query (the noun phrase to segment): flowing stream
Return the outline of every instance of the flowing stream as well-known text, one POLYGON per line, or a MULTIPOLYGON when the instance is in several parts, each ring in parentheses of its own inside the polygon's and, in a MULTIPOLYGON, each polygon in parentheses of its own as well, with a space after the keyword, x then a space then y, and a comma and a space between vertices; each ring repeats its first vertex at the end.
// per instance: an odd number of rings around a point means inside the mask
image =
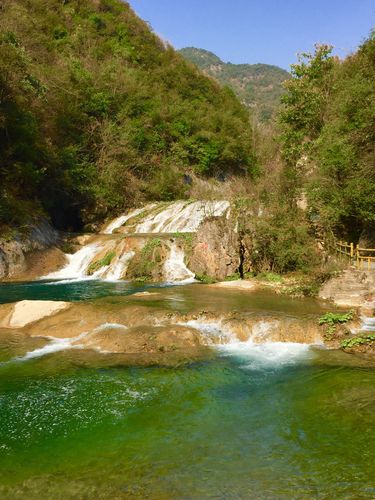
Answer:
MULTIPOLYGON (((265 342, 239 341, 221 321, 190 319, 188 325, 207 337, 207 344, 220 337, 219 345, 212 343, 212 357, 183 365, 142 367, 130 366, 119 356, 72 347, 72 340, 53 340, 47 345, 38 338, 28 338, 0 329, 0 493, 1 499, 82 498, 194 498, 237 498, 284 499, 327 498, 374 499, 375 442, 374 429, 375 401, 375 371, 364 359, 306 344, 267 341, 267 331, 283 317, 317 318, 325 309, 319 303, 308 299, 294 300, 264 292, 246 293, 216 289, 196 284, 181 286, 143 286, 126 282, 93 281, 61 281, 52 286, 45 282, 0 284, 0 303, 24 299, 73 300, 80 305, 94 305, 96 310, 123 311, 135 304, 144 308, 144 314, 194 314, 203 309, 209 314, 247 313, 275 318, 258 322, 252 333, 265 342), (145 302, 137 296, 144 291, 155 293, 145 302)), ((96 333, 116 328, 120 334, 127 335, 129 324, 120 322, 101 324, 96 333)))

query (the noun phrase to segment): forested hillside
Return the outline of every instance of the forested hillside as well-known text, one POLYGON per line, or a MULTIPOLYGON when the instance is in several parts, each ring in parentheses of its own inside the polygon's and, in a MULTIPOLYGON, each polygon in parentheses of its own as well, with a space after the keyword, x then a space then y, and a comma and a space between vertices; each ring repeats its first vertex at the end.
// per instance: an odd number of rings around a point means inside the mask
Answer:
POLYGON ((356 53, 341 61, 331 55, 331 47, 317 44, 315 54, 303 54, 297 64, 292 67, 293 78, 286 83, 287 90, 281 114, 282 136, 282 152, 285 166, 282 180, 284 196, 294 200, 304 192, 307 196, 310 219, 326 231, 351 241, 357 241, 361 236, 374 240, 375 228, 375 33, 373 32, 356 53))
POLYGON ((20 225, 30 216, 39 212, 49 214, 57 227, 78 229, 84 224, 148 199, 171 199, 184 196, 183 174, 190 169, 200 175, 209 176, 227 172, 251 176, 255 169, 248 114, 230 90, 221 87, 187 62, 170 47, 164 45, 134 13, 128 5, 118 0, 32 0, 1 0, 0 8, 0 224, 20 225))
POLYGON ((192 47, 188 47, 179 51, 186 59, 192 62, 200 68, 207 74, 215 78, 223 85, 227 85, 232 88, 242 103, 250 109, 252 114, 257 118, 259 122, 268 122, 274 115, 280 104, 280 97, 284 93, 282 83, 290 77, 289 73, 285 70, 276 66, 264 64, 240 64, 224 63, 221 59, 211 52, 205 50, 192 47))

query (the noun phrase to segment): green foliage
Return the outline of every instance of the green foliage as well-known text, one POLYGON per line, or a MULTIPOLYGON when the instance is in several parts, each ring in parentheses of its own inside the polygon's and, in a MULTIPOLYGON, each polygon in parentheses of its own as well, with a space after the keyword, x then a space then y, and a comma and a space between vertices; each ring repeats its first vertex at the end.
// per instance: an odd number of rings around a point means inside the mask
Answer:
POLYGON ((235 281, 241 279, 241 277, 239 273, 237 272, 235 273, 234 273, 228 276, 223 280, 225 281, 235 281))
POLYGON ((0 7, 0 223, 18 224, 36 209, 48 212, 58 227, 75 229, 146 200, 170 200, 187 196, 182 174, 188 170, 207 176, 214 176, 221 172, 252 176, 257 169, 251 145, 251 132, 246 111, 232 93, 205 76, 152 33, 147 25, 136 16, 127 3, 119 0, 68 0, 15 0, 0 7))
POLYGON ((255 220, 253 228, 250 231, 253 241, 251 252, 251 257, 255 271, 260 272, 269 271, 273 273, 284 273, 298 270, 307 272, 312 270, 319 262, 319 257, 314 239, 309 232, 309 228, 301 214, 288 210, 280 206, 274 211, 255 220))
POLYGON ((281 283, 283 282, 283 278, 279 274, 271 272, 264 272, 260 273, 256 276, 257 278, 258 279, 270 282, 277 283, 281 283))
POLYGON ((110 265, 112 261, 116 254, 115 251, 109 251, 103 258, 93 262, 90 264, 87 271, 89 275, 91 275, 95 273, 95 272, 103 267, 108 266, 110 265))
POLYGON ((127 274, 136 281, 144 282, 153 280, 163 261, 163 254, 162 256, 163 246, 162 241, 158 238, 153 238, 146 243, 140 252, 136 254, 130 262, 128 267, 127 274))
POLYGON ((347 313, 334 313, 330 312, 325 314, 319 318, 319 325, 327 325, 327 329, 324 335, 327 340, 331 340, 333 335, 336 331, 336 326, 339 324, 344 324, 352 320, 354 315, 354 311, 350 311, 347 313))
POLYGON ((143 257, 143 258, 147 259, 148 258, 152 255, 153 251, 161 245, 161 240, 158 238, 154 238, 150 240, 149 240, 142 249, 141 253, 143 257))
POLYGON ((356 337, 349 339, 343 340, 340 345, 342 349, 350 348, 363 345, 373 345, 374 342, 375 344, 375 334, 371 334, 364 336, 356 337))
POLYGON ((212 277, 205 274, 197 274, 195 277, 197 280, 205 284, 212 284, 216 282, 215 278, 212 277))
POLYGON ((184 48, 179 51, 185 58, 193 63, 200 68, 207 74, 218 80, 222 85, 226 85, 233 90, 242 103, 246 105, 256 117, 259 122, 266 123, 272 119, 280 103, 280 98, 284 92, 281 84, 290 77, 288 72, 278 67, 264 64, 237 64, 225 63, 213 53, 203 49, 189 47, 184 48))
POLYGON ((311 215, 322 227, 342 238, 357 242, 362 231, 372 232, 375 222, 375 171, 374 167, 375 121, 375 32, 374 31, 355 54, 341 61, 330 55, 331 47, 318 45, 314 54, 304 54, 299 63, 293 67, 292 78, 286 83, 287 93, 283 98, 284 106, 280 116, 282 128, 281 141, 285 166, 283 178, 284 192, 295 201, 300 187, 306 191, 311 215))
POLYGON ((328 325, 344 324, 352 320, 354 315, 353 311, 349 311, 348 313, 335 313, 329 312, 325 314, 319 318, 319 325, 327 324, 328 325))

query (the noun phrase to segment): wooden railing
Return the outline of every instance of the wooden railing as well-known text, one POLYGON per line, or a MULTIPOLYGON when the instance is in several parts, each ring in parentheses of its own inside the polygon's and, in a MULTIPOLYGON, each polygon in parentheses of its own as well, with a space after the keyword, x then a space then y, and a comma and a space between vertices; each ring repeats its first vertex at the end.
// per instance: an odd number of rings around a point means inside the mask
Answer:
POLYGON ((362 248, 352 243, 348 243, 340 241, 336 243, 335 247, 337 255, 343 258, 347 258, 350 262, 350 263, 355 264, 356 268, 359 269, 368 270, 375 269, 375 249, 367 248, 362 248))

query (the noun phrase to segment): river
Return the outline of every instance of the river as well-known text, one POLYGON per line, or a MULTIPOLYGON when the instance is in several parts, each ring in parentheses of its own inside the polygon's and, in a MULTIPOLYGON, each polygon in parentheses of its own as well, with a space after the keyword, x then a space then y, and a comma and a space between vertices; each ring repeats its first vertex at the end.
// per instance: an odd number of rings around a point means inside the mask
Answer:
MULTIPOLYGON (((362 358, 305 344, 278 343, 250 344, 242 341, 213 346, 212 357, 174 366, 131 367, 118 357, 87 350, 62 350, 24 359, 25 353, 38 350, 40 340, 0 337, 0 495, 1 499, 80 498, 156 498, 254 498, 258 499, 322 498, 374 499, 375 442, 374 425, 375 403, 375 371, 362 358)), ((209 311, 248 311, 257 314, 316 317, 325 308, 315 300, 281 297, 268 292, 243 293, 225 290, 214 290, 199 284, 179 286, 142 286, 130 283, 88 280, 65 283, 37 282, 0 285, 0 303, 26 299, 67 300, 93 304, 100 308, 125 308, 137 301, 134 294, 140 291, 157 291, 159 295, 149 298, 145 310, 191 312, 203 307, 209 311)))

